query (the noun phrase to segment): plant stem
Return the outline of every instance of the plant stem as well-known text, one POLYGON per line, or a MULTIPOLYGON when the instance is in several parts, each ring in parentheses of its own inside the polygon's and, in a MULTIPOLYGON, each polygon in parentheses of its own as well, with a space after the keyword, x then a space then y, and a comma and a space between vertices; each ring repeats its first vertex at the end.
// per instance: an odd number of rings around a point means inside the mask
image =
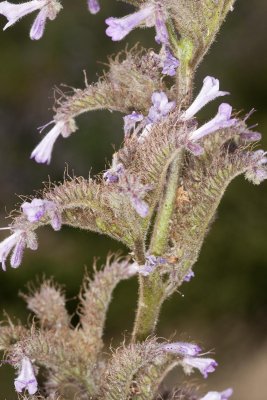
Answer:
POLYGON ((139 298, 137 311, 132 338, 134 342, 138 341, 142 341, 146 340, 149 335, 153 334, 157 323, 161 307, 162 304, 165 298, 164 294, 165 292, 165 288, 163 284, 160 276, 157 272, 148 276, 139 276, 139 298))
MULTIPOLYGON (((140 276, 139 281, 139 299, 137 312, 133 334, 133 341, 144 341, 148 336, 154 332, 158 319, 161 307, 166 295, 165 285, 158 271, 146 277, 140 276)), ((175 204, 176 195, 181 165, 181 160, 183 156, 183 150, 177 156, 170 166, 164 193, 160 202, 159 209, 153 229, 149 251, 150 254, 157 255, 161 255, 165 252, 167 245, 169 229, 169 225, 175 204)))
POLYGON ((161 256, 165 252, 168 238, 169 228, 171 218, 175 204, 176 194, 181 167, 184 153, 182 149, 178 154, 176 158, 171 164, 169 168, 169 171, 165 188, 165 192, 162 197, 159 207, 154 226, 150 244, 149 253, 157 256, 161 256))
MULTIPOLYGON (((132 339, 134 341, 143 341, 150 335, 154 333, 162 305, 167 296, 167 289, 166 284, 162 279, 160 273, 156 270, 155 272, 146 277, 142 276, 139 277, 139 296, 138 305, 132 339)), ((171 220, 175 205, 176 195, 184 157, 184 149, 181 149, 170 165, 167 173, 165 187, 158 209, 151 237, 149 249, 149 253, 158 256, 162 256, 166 251, 169 238, 169 229, 171 220)), ((190 62, 193 52, 193 44, 189 41, 184 39, 175 45, 175 53, 179 56, 180 64, 177 74, 177 82, 176 86, 177 98, 177 105, 185 107, 191 102, 193 73, 190 66, 190 62)))

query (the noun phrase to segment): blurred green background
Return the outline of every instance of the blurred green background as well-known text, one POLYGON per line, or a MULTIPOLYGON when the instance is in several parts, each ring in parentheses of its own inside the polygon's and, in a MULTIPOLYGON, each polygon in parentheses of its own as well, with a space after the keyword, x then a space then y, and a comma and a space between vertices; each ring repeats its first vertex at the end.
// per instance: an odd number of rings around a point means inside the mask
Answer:
MULTIPOLYGON (((98 111, 78 118, 79 131, 66 140, 57 140, 50 166, 38 165, 28 158, 39 138, 36 128, 52 119, 53 86, 63 83, 76 87, 83 87, 83 70, 86 70, 89 82, 100 75, 107 56, 125 47, 127 41, 131 45, 138 41, 147 46, 154 46, 154 30, 136 30, 120 43, 115 43, 105 36, 105 18, 111 15, 116 16, 124 15, 132 9, 125 4, 114 2, 102 2, 103 9, 96 17, 88 14, 85 0, 76 1, 64 0, 64 8, 54 23, 49 21, 43 40, 31 42, 27 35, 34 16, 27 17, 13 27, 0 34, 0 137, 1 145, 0 168, 0 199, 1 227, 6 225, 5 217, 18 201, 17 195, 34 193, 49 176, 52 181, 61 180, 67 164, 70 174, 88 176, 88 172, 97 173, 105 168, 112 155, 113 146, 118 147, 123 138, 121 114, 98 111)), ((267 248, 266 244, 267 184, 256 187, 240 178, 231 184, 219 208, 218 217, 211 230, 195 269, 196 278, 181 289, 164 307, 159 326, 159 334, 168 338, 174 331, 177 338, 190 339, 200 342, 206 350, 215 349, 219 366, 216 372, 210 376, 202 390, 213 389, 221 390, 231 385, 235 388, 234 400, 267 400, 267 248)), ((263 133, 263 147, 267 147, 267 50, 266 0, 250 1, 237 1, 234 12, 230 14, 210 52, 197 72, 196 92, 207 74, 220 78, 222 90, 229 90, 232 96, 227 99, 235 109, 247 111, 254 107, 258 111, 251 118, 251 124, 259 123, 258 130, 263 133)), ((99 235, 66 228, 57 233, 47 228, 39 232, 39 248, 37 252, 26 251, 23 265, 18 269, 0 273, 0 308, 26 322, 27 313, 23 300, 16 295, 29 282, 43 275, 53 276, 66 287, 69 311, 73 313, 85 266, 91 267, 94 256, 103 262, 108 251, 121 248, 120 244, 99 235)), ((137 285, 133 278, 116 289, 107 322, 106 341, 117 343, 132 326, 137 285)), ((7 365, 0 369, 0 398, 10 400, 16 399, 13 388, 14 371, 7 365)), ((219 101, 206 108, 199 116, 203 120, 213 116, 219 101)), ((168 379, 174 381, 184 379, 180 370, 168 379)), ((202 386, 204 382, 197 373, 191 379, 202 386)), ((1 27, 6 19, 0 17, 1 27)), ((0 240, 7 235, 3 231, 0 240)))

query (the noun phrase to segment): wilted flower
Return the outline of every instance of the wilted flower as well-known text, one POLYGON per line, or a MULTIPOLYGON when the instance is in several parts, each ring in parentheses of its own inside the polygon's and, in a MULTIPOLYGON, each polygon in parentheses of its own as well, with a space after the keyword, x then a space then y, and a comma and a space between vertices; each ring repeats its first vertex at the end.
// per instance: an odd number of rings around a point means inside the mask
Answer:
POLYGON ((124 130, 125 136, 129 136, 133 129, 134 130, 135 128, 137 123, 142 121, 144 118, 144 116, 140 113, 133 111, 132 113, 123 117, 124 123, 124 130))
POLYGON ((204 79, 202 88, 198 95, 193 102, 189 108, 181 115, 181 119, 183 120, 187 120, 191 118, 202 108, 207 104, 218 97, 228 95, 229 93, 230 92, 219 91, 219 80, 214 78, 215 77, 208 76, 204 79))
POLYGON ((94 14, 98 13, 100 10, 100 5, 98 0, 87 0, 88 8, 91 13, 94 14))
POLYGON ((106 30, 106 34, 111 37, 113 41, 118 41, 122 39, 132 30, 136 27, 144 23, 145 25, 150 26, 150 20, 152 15, 153 17, 154 7, 150 4, 149 4, 138 11, 122 18, 118 18, 110 17, 106 19, 106 24, 109 26, 106 30))
POLYGON ((71 119, 67 121, 60 121, 56 122, 54 126, 46 135, 33 151, 31 154, 31 158, 34 158, 36 162, 41 163, 45 163, 49 164, 51 160, 52 153, 54 144, 57 138, 61 135, 65 138, 67 137, 77 129, 74 121, 75 120, 71 119))
POLYGON ((198 345, 192 343, 182 342, 175 342, 171 343, 163 344, 162 349, 165 351, 172 354, 175 354, 183 356, 192 356, 192 357, 196 356, 200 353, 201 349, 198 345))
POLYGON ((25 16, 35 11, 40 10, 34 22, 30 31, 30 38, 33 40, 37 40, 41 38, 44 32, 45 24, 47 19, 54 20, 62 7, 58 0, 32 0, 27 2, 19 4, 14 4, 7 1, 0 2, 0 14, 4 15, 8 19, 8 23, 4 26, 4 30, 15 23, 20 19, 25 16))
POLYGON ((205 396, 200 399, 201 400, 227 400, 232 396, 233 392, 232 388, 229 388, 224 391, 221 392, 213 391, 208 392, 205 396))
POLYGON ((19 375, 15 380, 14 382, 16 391, 20 393, 24 390, 22 389, 28 390, 29 394, 32 395, 36 393, 38 388, 38 386, 36 378, 34 374, 33 367, 28 357, 23 357, 21 364, 21 367, 19 375))
POLYGON ((151 190, 151 186, 142 184, 138 178, 132 175, 127 175, 129 174, 125 173, 121 176, 119 188, 121 192, 127 195, 133 207, 140 216, 144 218, 148 215, 149 209, 149 205, 143 199, 146 195, 149 190, 151 190))
POLYGON ((60 230, 62 224, 61 215, 56 205, 53 201, 38 199, 34 199, 30 202, 24 202, 21 207, 24 213, 27 217, 28 221, 33 223, 40 221, 40 219, 46 215, 51 219, 51 225, 55 231, 60 230))
POLYGON ((186 374, 191 374, 192 370, 195 368, 197 368, 203 376, 205 378, 207 378, 208 374, 214 372, 216 367, 218 366, 217 362, 213 359, 212 358, 194 357, 185 357, 182 361, 181 363, 186 374))

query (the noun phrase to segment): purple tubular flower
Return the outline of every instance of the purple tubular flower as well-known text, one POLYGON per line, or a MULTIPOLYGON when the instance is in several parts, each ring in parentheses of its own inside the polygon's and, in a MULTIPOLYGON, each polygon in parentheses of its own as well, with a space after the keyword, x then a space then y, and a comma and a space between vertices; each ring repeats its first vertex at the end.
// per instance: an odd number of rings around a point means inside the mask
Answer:
POLYGON ((241 139, 245 140, 247 142, 252 142, 261 140, 262 134, 258 132, 251 131, 248 129, 249 130, 242 131, 240 134, 241 139))
POLYGON ((229 388, 224 391, 221 392, 213 391, 208 392, 205 396, 200 399, 201 400, 227 400, 232 396, 233 392, 232 388, 229 388))
POLYGON ((176 75, 176 70, 179 66, 180 63, 178 59, 173 56, 171 52, 167 47, 164 52, 163 61, 163 66, 162 73, 165 75, 171 76, 171 77, 176 75))
POLYGON ((32 395, 36 393, 38 388, 38 386, 36 378, 34 374, 33 367, 28 357, 23 357, 21 364, 21 367, 20 372, 18 376, 15 380, 14 382, 16 391, 20 393, 24 390, 22 389, 28 390, 29 394, 32 395))
POLYGON ((8 20, 8 23, 4 26, 3 30, 7 29, 7 28, 15 23, 20 19, 25 16, 33 12, 42 8, 46 5, 46 0, 34 0, 19 4, 13 4, 7 1, 0 2, 0 14, 4 15, 8 20))
POLYGON ((40 10, 34 22, 30 31, 30 38, 33 40, 38 40, 43 36, 45 25, 47 18, 53 20, 62 7, 58 0, 49 0, 49 2, 46 0, 32 0, 27 2, 19 4, 13 4, 7 1, 0 2, 0 14, 4 15, 8 19, 8 23, 4 26, 4 30, 15 23, 20 19, 25 16, 35 11, 40 10))
POLYGON ((167 45, 169 45, 169 36, 167 28, 165 22, 165 18, 163 13, 162 8, 160 4, 159 3, 156 7, 155 12, 155 23, 156 35, 155 39, 158 44, 167 45))
POLYGON ((46 135, 42 140, 36 147, 31 154, 31 158, 34 158, 36 162, 41 163, 45 163, 50 164, 53 148, 56 140, 61 134, 65 138, 67 137, 76 130, 76 126, 74 120, 70 119, 72 120, 66 121, 60 121, 56 122, 54 126, 46 135))
POLYGON ((26 202, 24 202, 21 207, 23 211, 23 212, 27 217, 28 221, 33 223, 36 222, 40 221, 41 218, 45 215, 47 206, 45 201, 40 199, 34 199, 30 202, 32 203, 26 202))
POLYGON ((5 263, 8 256, 13 248, 17 249, 16 250, 16 254, 13 258, 14 265, 12 266, 16 267, 19 266, 18 262, 23 257, 20 257, 18 253, 22 249, 20 248, 19 250, 17 246, 19 242, 20 243, 22 231, 21 230, 17 230, 12 234, 1 242, 0 245, 0 261, 2 265, 2 269, 6 272, 6 265, 5 263))
POLYGON ((37 239, 35 233, 30 231, 26 231, 19 229, 12 234, 0 243, 0 261, 2 265, 2 269, 6 272, 6 261, 12 250, 12 252, 10 260, 10 264, 12 268, 16 268, 20 266, 22 260, 24 249, 27 247, 35 251, 38 247, 37 239))
POLYGON ((124 130, 125 136, 129 136, 131 132, 135 129, 136 125, 136 123, 141 122, 144 118, 144 116, 140 113, 133 111, 132 113, 123 117, 124 123, 124 130))
POLYGON ((198 355, 201 351, 201 348, 197 345, 192 343, 182 342, 175 342, 173 343, 168 343, 163 345, 162 348, 165 351, 172 354, 177 354, 177 355, 194 357, 198 355))
POLYGON ((97 14, 100 10, 100 5, 98 0, 87 0, 88 7, 88 11, 89 10, 91 14, 97 14))
POLYGON ((123 39, 128 33, 151 17, 152 13, 153 15, 154 8, 151 4, 142 8, 138 11, 122 18, 117 18, 111 17, 107 18, 105 22, 109 26, 106 30, 106 34, 111 37, 113 41, 118 41, 123 39))
POLYGON ((222 103, 219 107, 217 115, 211 120, 196 130, 190 133, 189 137, 189 141, 193 142, 197 141, 205 136, 215 132, 221 129, 228 128, 236 124, 237 123, 237 119, 233 118, 232 120, 231 117, 232 108, 230 105, 226 103, 222 103))
POLYGON ((125 172, 124 167, 122 163, 120 163, 106 171, 103 175, 103 177, 106 182, 111 184, 116 183, 119 181, 119 177, 125 172))
POLYGON ((252 153, 252 163, 251 167, 247 169, 246 175, 245 175, 247 179, 257 185, 267 179, 267 165, 266 167, 267 161, 267 156, 266 158, 267 153, 262 150, 257 150, 252 153))
POLYGON ((159 121, 168 115, 170 111, 172 111, 175 106, 176 103, 173 101, 169 102, 167 97, 165 93, 163 92, 154 92, 151 97, 152 103, 153 105, 150 107, 148 115, 145 119, 144 122, 144 126, 145 126, 141 134, 138 138, 139 143, 143 143, 148 135, 149 135, 154 123, 158 122, 159 121))
POLYGON ((184 282, 189 282, 195 275, 193 271, 191 269, 184 278, 184 282))
POLYGON ((173 101, 169 102, 167 97, 165 93, 163 92, 154 92, 151 97, 152 103, 153 104, 150 109, 147 118, 150 123, 155 123, 162 119, 162 118, 167 116, 174 108, 176 103, 173 101))
POLYGON ((26 242, 25 235, 20 235, 17 242, 15 246, 10 260, 10 264, 12 268, 18 268, 21 264, 25 247, 26 247, 26 242))
POLYGON ((149 209, 149 205, 143 200, 149 190, 151 190, 151 186, 142 184, 138 178, 129 174, 128 176, 126 172, 121 177, 119 189, 121 190, 121 192, 127 195, 129 199, 132 206, 139 215, 144 218, 148 215, 149 209))
POLYGON ((133 193, 130 197, 131 203, 133 207, 139 215, 143 218, 147 217, 149 211, 149 207, 147 203, 136 195, 136 194, 133 193))
POLYGON ((41 10, 38 14, 31 28, 30 33, 30 38, 33 40, 39 40, 43 35, 47 18, 47 13, 46 9, 41 9, 41 10))
POLYGON ((211 358, 191 357, 185 357, 182 361, 182 365, 186 374, 191 374, 192 370, 195 368, 197 368, 203 376, 205 378, 207 378, 208 374, 214 372, 216 367, 218 366, 217 362, 213 359, 211 358))
POLYGON ((56 232, 61 229, 62 222, 61 215, 56 205, 53 201, 38 199, 34 199, 30 202, 24 202, 21 207, 29 222, 33 223, 38 222, 46 215, 50 218, 51 225, 56 232))
POLYGON ((168 261, 164 258, 151 255, 147 255, 149 256, 146 256, 146 263, 143 265, 139 267, 138 271, 140 275, 146 276, 150 275, 160 264, 164 264, 168 261))
POLYGON ((199 156, 203 154, 204 152, 204 148, 200 145, 198 143, 188 142, 186 146, 187 150, 196 156, 199 156))
POLYGON ((187 120, 192 118, 197 112, 207 104, 218 97, 227 95, 230 93, 222 91, 219 91, 219 80, 212 77, 208 76, 204 79, 202 88, 198 95, 194 101, 188 109, 181 115, 181 119, 183 120, 187 120))

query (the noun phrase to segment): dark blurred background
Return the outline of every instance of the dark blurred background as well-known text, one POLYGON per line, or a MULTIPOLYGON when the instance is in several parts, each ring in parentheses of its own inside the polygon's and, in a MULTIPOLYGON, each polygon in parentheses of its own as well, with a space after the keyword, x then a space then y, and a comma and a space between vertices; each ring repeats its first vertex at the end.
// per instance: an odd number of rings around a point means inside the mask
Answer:
MULTIPOLYGON (((0 199, 1 227, 9 223, 4 219, 18 201, 17 195, 34 193, 49 176, 52 181, 61 180, 67 164, 70 174, 88 176, 88 172, 97 173, 105 168, 112 155, 113 146, 118 147, 123 138, 121 114, 98 111, 78 118, 79 131, 66 140, 59 139, 55 146, 51 165, 38 165, 28 157, 40 139, 36 128, 52 119, 53 87, 62 83, 83 88, 83 70, 86 70, 89 82, 100 75, 107 56, 125 47, 126 40, 116 44, 105 36, 105 18, 111 15, 120 17, 132 9, 123 3, 107 2, 96 17, 87 12, 86 1, 64 0, 64 9, 54 22, 49 22, 44 37, 38 42, 30 41, 28 34, 34 15, 29 16, 4 32, 0 32, 0 132, 1 136, 0 177, 1 194, 0 199)), ((233 385, 235 392, 233 400, 266 400, 267 396, 267 248, 266 243, 267 183, 255 188, 241 177, 231 184, 220 206, 217 219, 212 228, 195 269, 196 278, 188 284, 164 306, 159 326, 159 334, 168 338, 175 331, 176 338, 191 339, 200 342, 206 350, 215 349, 219 367, 202 388, 203 392, 209 389, 220 390, 233 385)), ((267 148, 267 46, 267 28, 266 24, 267 4, 265 0, 254 1, 237 1, 234 13, 230 14, 211 50, 197 74, 196 92, 207 74, 220 78, 222 90, 229 90, 232 96, 227 99, 235 109, 247 111, 254 107, 258 111, 251 117, 251 124, 258 123, 263 136, 262 146, 267 148)), ((37 252, 26 251, 23 265, 18 269, 0 273, 0 308, 26 322, 28 313, 17 293, 38 276, 53 276, 66 287, 69 311, 73 313, 85 266, 91 268, 94 255, 103 262, 108 250, 116 250, 122 247, 110 239, 65 227, 56 234, 50 227, 38 232, 39 248, 37 252)), ((117 287, 107 320, 106 340, 116 343, 132 328, 137 285, 133 279, 117 287)), ((7 366, 0 369, 1 399, 12 400, 16 398, 13 388, 14 370, 7 366)), ((130 45, 138 41, 147 46, 154 46, 154 31, 136 30, 126 38, 130 45)), ((203 119, 213 116, 219 101, 206 108, 199 116, 203 119)), ((181 379, 182 373, 178 369, 170 379, 175 380, 181 379)), ((192 380, 203 385, 203 380, 195 373, 192 380)), ((6 238, 6 232, 2 232, 0 240, 6 238)), ((0 17, 1 27, 6 19, 0 17)))

